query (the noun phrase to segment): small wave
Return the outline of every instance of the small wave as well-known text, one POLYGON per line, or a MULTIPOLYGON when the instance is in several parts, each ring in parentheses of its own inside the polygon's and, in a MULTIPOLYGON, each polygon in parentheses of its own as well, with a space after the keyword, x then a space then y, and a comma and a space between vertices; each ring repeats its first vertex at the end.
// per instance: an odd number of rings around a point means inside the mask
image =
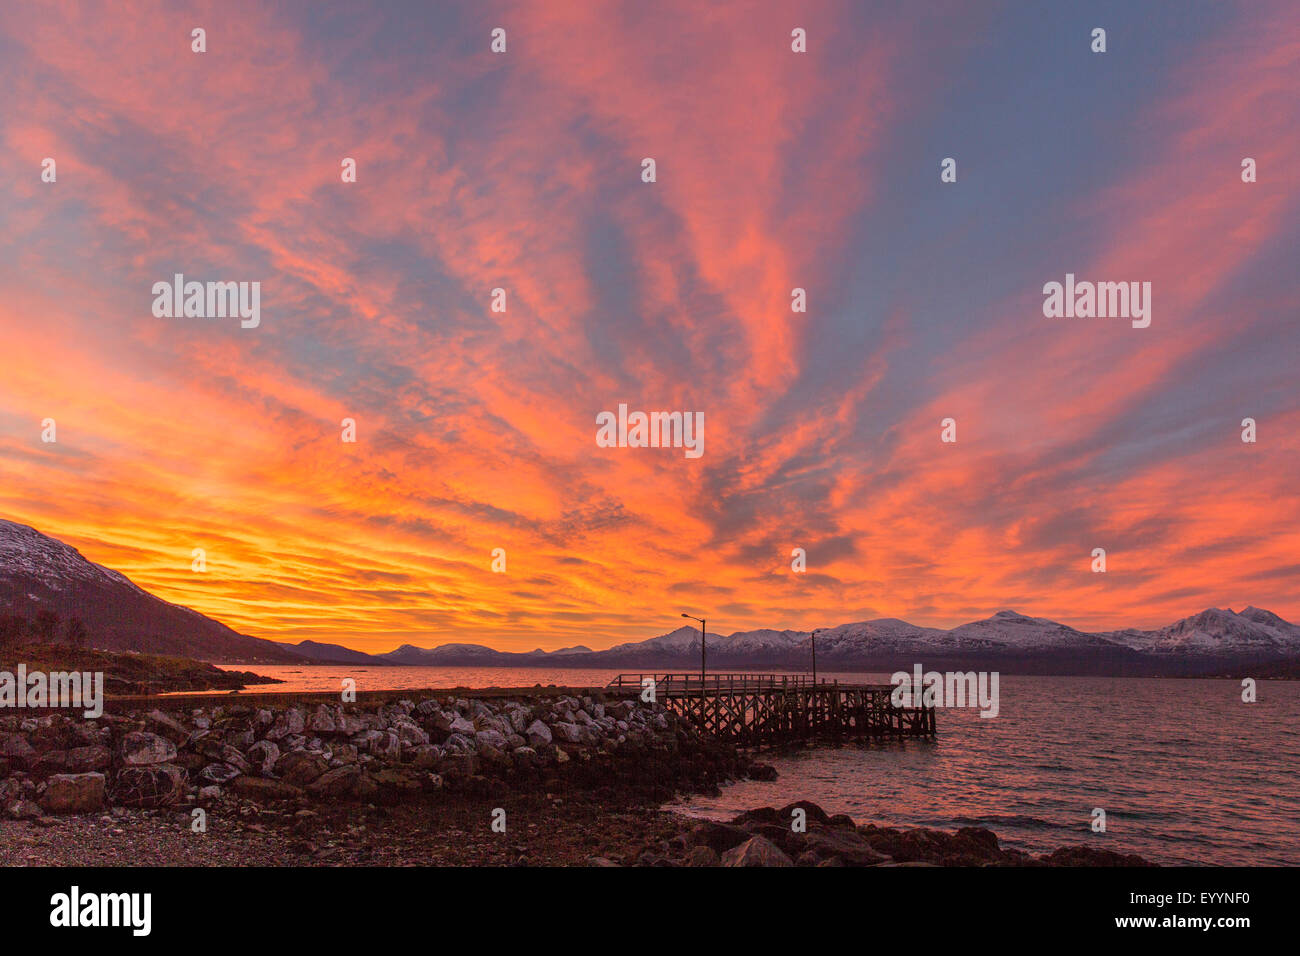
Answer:
POLYGON ((1177 821, 1186 816, 1182 813, 1164 810, 1107 809, 1108 819, 1123 820, 1177 821))
POLYGON ((990 814, 977 816, 958 816, 950 818, 950 822, 962 826, 977 826, 994 829, 998 826, 1012 826, 1033 829, 1062 829, 1060 824, 1029 815, 1011 814, 990 814))

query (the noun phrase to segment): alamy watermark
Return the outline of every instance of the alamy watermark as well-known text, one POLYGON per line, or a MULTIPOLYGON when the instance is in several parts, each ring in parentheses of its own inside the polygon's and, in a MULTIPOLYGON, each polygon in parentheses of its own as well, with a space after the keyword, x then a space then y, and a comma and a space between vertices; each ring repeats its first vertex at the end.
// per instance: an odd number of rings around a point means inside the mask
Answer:
POLYGON ((85 719, 96 719, 103 714, 103 672, 56 672, 28 671, 26 665, 19 663, 16 673, 0 670, 0 708, 38 709, 53 708, 82 708, 85 719))
POLYGON ((1074 273, 1066 273, 1064 284, 1054 281, 1045 284, 1042 291, 1045 297, 1042 309, 1045 317, 1102 318, 1110 317, 1129 318, 1133 328, 1148 328, 1151 322, 1152 282, 1076 282, 1074 273))
POLYGON ((891 674, 891 683, 894 688, 891 694, 891 704, 896 707, 922 706, 927 707, 980 707, 980 718, 995 718, 999 712, 999 672, 922 672, 922 667, 918 662, 911 673, 902 671, 891 674), (913 702, 916 697, 920 699, 918 704, 913 702))
POLYGON ((84 893, 74 884, 67 893, 56 893, 51 898, 50 925, 57 928, 102 927, 129 927, 135 937, 149 936, 151 929, 152 893, 84 893))
POLYGON ((599 428, 596 434, 597 447, 663 448, 684 448, 685 458, 698 459, 704 452, 704 412, 628 411, 627 404, 620 403, 617 412, 603 411, 597 414, 596 421, 599 428))
POLYGON ((160 318, 216 318, 239 317, 242 328, 257 328, 260 324, 260 281, 234 281, 185 281, 183 274, 176 273, 171 282, 161 280, 153 284, 152 293, 155 297, 152 308, 153 316, 160 318))

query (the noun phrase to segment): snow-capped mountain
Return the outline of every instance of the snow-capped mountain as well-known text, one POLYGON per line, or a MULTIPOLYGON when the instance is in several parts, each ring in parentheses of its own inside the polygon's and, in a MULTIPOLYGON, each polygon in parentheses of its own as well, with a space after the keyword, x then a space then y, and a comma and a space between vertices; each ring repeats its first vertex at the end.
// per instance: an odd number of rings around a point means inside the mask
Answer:
MULTIPOLYGON (((807 639, 808 633, 789 630, 760 629, 724 635, 710 632, 708 636, 708 655, 785 653, 807 639)), ((650 652, 699 657, 701 636, 699 627, 684 626, 666 634, 645 641, 615 645, 602 653, 612 657, 623 655, 643 655, 650 652)))
POLYGON ((1226 609, 1212 608, 1154 631, 1128 630, 1113 632, 1103 636, 1144 653, 1163 655, 1206 655, 1231 657, 1278 658, 1300 655, 1300 628, 1265 610, 1248 607, 1239 613, 1226 609))
POLYGON ((0 518, 0 576, 25 579, 46 590, 60 592, 86 584, 126 588, 141 594, 146 593, 120 573, 90 562, 74 548, 58 540, 42 534, 31 527, 0 518))
MULTIPOLYGON (((0 519, 0 612, 32 619, 41 610, 84 620, 93 646, 223 660, 382 664, 654 669, 696 667, 700 654, 700 630, 689 624, 644 641, 623 643, 598 652, 581 645, 555 651, 505 652, 474 643, 449 643, 426 649, 407 644, 385 654, 369 655, 340 646, 309 641, 289 645, 245 636, 192 610, 153 597, 119 573, 89 561, 74 548, 21 524, 0 519)), ((1215 607, 1156 630, 1129 629, 1094 634, 1009 610, 947 630, 917 626, 893 617, 818 629, 815 648, 819 669, 887 671, 921 665, 945 669, 995 667, 1011 672, 1069 674, 1166 674, 1211 673, 1254 663, 1300 662, 1300 627, 1266 610, 1249 606, 1240 612, 1215 607)), ((708 668, 808 670, 813 655, 809 631, 762 629, 728 633, 708 632, 708 668)))
POLYGON ((222 624, 188 608, 163 601, 140 588, 122 574, 89 561, 74 548, 24 525, 0 518, 0 612, 34 620, 40 611, 54 612, 63 622, 77 616, 85 624, 92 647, 174 655, 211 660, 273 661, 303 661, 303 657, 276 642, 241 635, 222 624))
POLYGON ((710 643, 710 651, 716 650, 730 652, 763 653, 787 651, 808 640, 808 633, 790 630, 759 629, 750 631, 738 632, 726 637, 719 637, 710 643))
POLYGON ((501 652, 483 645, 459 643, 451 643, 429 648, 420 648, 409 644, 405 644, 392 651, 374 656, 381 662, 428 666, 445 665, 449 666, 466 665, 490 666, 501 663, 502 656, 532 656, 530 655, 505 655, 501 652))
POLYGON ((657 652, 676 654, 690 652, 698 654, 700 643, 700 629, 688 626, 682 626, 668 633, 640 642, 619 644, 613 646, 603 653, 612 656, 630 653, 657 652))
MULTIPOLYGON (((849 663, 867 656, 887 655, 915 648, 933 646, 946 635, 946 631, 916 626, 898 619, 887 618, 864 622, 851 623, 819 631, 816 642, 818 660, 828 664, 849 663)), ((807 635, 809 655, 811 652, 811 635, 807 635)))
POLYGON ((920 654, 943 655, 957 653, 1018 654, 1053 651, 1080 651, 1099 648, 1114 648, 1115 644, 1096 635, 1087 634, 1050 620, 1030 617, 1004 609, 989 618, 964 624, 950 630, 920 627, 898 619, 883 619, 844 625, 821 632, 817 640, 818 658, 829 663, 852 662, 900 654, 920 654))
MULTIPOLYGON (((563 656, 577 654, 591 653, 592 649, 584 645, 576 645, 572 647, 558 649, 550 653, 554 656, 563 656)), ((532 653, 539 654, 545 654, 546 652, 539 647, 532 653)))
POLYGON ((1015 652, 1068 649, 1077 650, 1109 646, 1113 643, 1097 635, 1088 634, 1051 620, 1026 616, 1010 610, 1003 610, 986 619, 965 624, 946 632, 945 637, 938 642, 939 647, 984 648, 1015 652))
MULTIPOLYGON (((822 669, 890 671, 920 663, 927 667, 998 668, 1011 672, 1067 674, 1128 674, 1137 675, 1209 673, 1228 665, 1300 659, 1300 629, 1270 612, 1250 607, 1240 613, 1212 609, 1156 631, 1084 632, 1052 620, 1028 616, 1009 610, 947 630, 917 626, 898 619, 880 619, 819 629, 816 640, 817 665, 822 669)), ((686 625, 645 641, 621 643, 601 652, 572 647, 562 652, 507 653, 476 645, 455 644, 426 650, 405 646, 380 657, 396 663, 456 665, 460 664, 638 669, 695 668, 700 660, 700 630, 686 625)), ((708 633, 708 666, 712 669, 809 669, 813 657, 810 631, 759 629, 728 634, 708 633)))

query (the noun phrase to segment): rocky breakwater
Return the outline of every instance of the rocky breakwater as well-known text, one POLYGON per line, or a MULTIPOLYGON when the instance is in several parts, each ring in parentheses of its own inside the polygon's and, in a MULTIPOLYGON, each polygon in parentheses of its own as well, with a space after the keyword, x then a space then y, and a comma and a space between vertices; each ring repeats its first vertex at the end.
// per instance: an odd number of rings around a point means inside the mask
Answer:
POLYGON ((0 713, 0 813, 16 819, 96 811, 107 805, 147 808, 212 804, 231 801, 360 802, 390 805, 431 794, 486 796, 524 787, 630 791, 650 800, 668 799, 678 792, 716 789, 718 783, 744 772, 747 762, 731 748, 709 741, 661 707, 636 701, 559 695, 509 698, 395 698, 382 703, 263 707, 254 702, 223 703, 173 713, 160 708, 87 720, 59 713, 19 717, 0 713))
MULTIPOLYGON (((830 815, 813 802, 801 801, 779 809, 766 807, 748 811, 728 823, 707 821, 691 824, 683 820, 682 829, 675 836, 631 850, 621 861, 624 865, 761 867, 958 866, 1152 866, 1141 857, 1083 845, 1062 848, 1036 857, 1019 850, 1002 847, 996 833, 972 826, 949 831, 926 828, 901 829, 857 824, 845 814, 830 815)), ((608 858, 591 858, 590 865, 618 865, 620 861, 608 858)))

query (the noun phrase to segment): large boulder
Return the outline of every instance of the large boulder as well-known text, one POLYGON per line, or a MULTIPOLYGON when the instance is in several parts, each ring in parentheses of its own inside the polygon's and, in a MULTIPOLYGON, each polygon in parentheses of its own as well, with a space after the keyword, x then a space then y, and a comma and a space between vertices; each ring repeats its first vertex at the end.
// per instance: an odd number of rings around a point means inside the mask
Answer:
POLYGON ((331 765, 336 767, 345 764, 354 764, 358 762, 359 756, 357 748, 349 743, 336 743, 330 744, 331 765))
POLYGON ((145 731, 133 731, 124 735, 120 747, 121 761, 128 766, 137 767, 165 764, 175 759, 177 752, 176 746, 172 741, 153 733, 145 731))
POLYGON ((693 847, 687 854, 684 864, 689 867, 707 867, 720 865, 720 855, 710 847, 701 845, 693 847))
POLYGON ((240 776, 241 772, 238 768, 223 762, 216 762, 204 766, 198 775, 199 782, 204 785, 223 785, 240 776))
POLYGON ((283 780, 242 775, 233 782, 231 789, 240 796, 256 801, 269 801, 295 799, 304 793, 303 789, 283 780))
POLYGON ((104 805, 106 793, 106 778, 102 773, 90 772, 73 774, 55 774, 48 779, 39 803, 47 813, 88 813, 99 809, 104 805))
POLYGON ((507 719, 494 715, 487 716, 477 717, 473 721, 476 731, 494 731, 504 736, 512 732, 512 729, 507 719))
POLYGON ((706 846, 720 854, 736 847, 745 842, 751 836, 746 830, 737 825, 711 821, 703 821, 694 827, 688 838, 692 844, 706 846))
POLYGON ((448 727, 449 732, 453 734, 459 734, 471 737, 475 734, 476 730, 473 723, 461 716, 457 716, 450 723, 448 727))
POLYGON ((111 761, 111 754, 107 747, 100 745, 90 745, 73 748, 67 752, 67 767, 69 773, 84 773, 103 770, 107 768, 111 761))
POLYGON ((32 774, 39 778, 47 777, 52 774, 68 772, 68 750, 50 750, 39 754, 31 763, 29 769, 32 774))
POLYGON ((189 737, 189 731, 174 717, 155 708, 147 714, 145 720, 150 729, 178 744, 182 743, 189 737))
POLYGON ((866 839, 853 830, 837 828, 810 827, 805 834, 791 835, 787 842, 787 847, 798 852, 810 852, 815 854, 819 861, 838 857, 847 866, 872 866, 891 861, 890 857, 874 849, 866 839))
POLYGON ((223 744, 215 758, 234 767, 241 773, 248 773, 252 771, 252 767, 241 751, 235 747, 223 744))
POLYGON ((260 776, 266 777, 271 775, 281 755, 279 746, 275 742, 267 740, 254 742, 247 752, 247 757, 254 771, 260 776))
POLYGON ((562 721, 558 721, 553 724, 551 729, 553 733, 559 740, 570 743, 579 743, 583 738, 582 730, 578 725, 562 721))
POLYGON ((326 705, 321 704, 312 716, 309 723, 309 729, 317 733, 333 733, 336 729, 336 723, 332 712, 326 705))
POLYGON ((419 794, 424 787, 424 781, 428 778, 428 774, 421 774, 409 768, 394 767, 378 770, 368 775, 377 789, 378 802, 388 805, 397 805, 419 794))
POLYGON ((607 713, 618 720, 625 720, 629 718, 636 709, 634 704, 629 701, 619 701, 612 704, 607 707, 607 713))
MULTIPOLYGON (((832 821, 830 816, 818 805, 808 800, 800 800, 785 806, 776 812, 776 821, 786 826, 793 819, 795 810, 802 810, 807 823, 811 824, 830 825, 832 821)), ((734 822, 740 822, 740 817, 734 822)), ((765 812, 767 808, 762 811, 755 812, 765 812)), ((743 813, 742 818, 747 817, 743 813)))
POLYGON ((185 792, 186 772, 176 765, 167 763, 126 766, 119 770, 112 789, 112 801, 125 806, 143 808, 157 808, 173 805, 181 799, 185 792))
POLYGON ((337 733, 351 736, 362 733, 367 729, 365 721, 355 714, 342 713, 335 720, 337 733))
POLYGON ((302 751, 283 754, 275 765, 275 771, 284 781, 295 786, 304 787, 323 775, 329 768, 328 762, 320 755, 302 751))
POLYGON ((408 747, 426 746, 431 742, 427 732, 409 720, 394 725, 399 740, 403 746, 408 747))
POLYGON ((444 777, 453 779, 468 778, 477 774, 479 769, 479 757, 472 752, 458 751, 453 751, 445 754, 438 767, 438 772, 444 777))
POLYGON ((270 730, 265 734, 268 739, 279 741, 288 736, 301 735, 305 728, 305 721, 302 711, 296 708, 289 708, 279 714, 270 730))
POLYGON ((512 763, 510 755, 503 750, 487 742, 483 742, 478 745, 478 755, 484 763, 502 767, 509 767, 512 763))
POLYGON ((955 833, 927 828, 916 828, 903 830, 866 825, 857 831, 875 850, 888 856, 899 863, 927 862, 942 865, 974 866, 1004 861, 1005 853, 999 848, 996 835, 981 828, 963 828, 955 833))
POLYGON ((33 801, 26 799, 18 799, 8 803, 5 808, 7 815, 13 819, 21 820, 28 819, 36 819, 42 815, 42 808, 33 801))
POLYGON ((505 736, 497 730, 493 729, 485 729, 477 732, 474 736, 475 741, 481 753, 483 747, 486 745, 498 750, 504 750, 507 745, 505 736))
POLYGON ((530 713, 527 708, 520 706, 513 707, 507 711, 506 717, 514 732, 521 735, 525 734, 529 721, 530 713))
POLYGON ((721 857, 721 865, 731 867, 791 867, 795 864, 783 851, 770 841, 760 836, 755 836, 736 847, 723 853, 721 857))
POLYGON ((534 747, 539 747, 552 743, 553 737, 551 730, 542 720, 535 720, 525 729, 525 734, 530 744, 534 747))
POLYGON ((305 787, 307 791, 315 799, 334 799, 344 797, 352 793, 361 774, 360 768, 355 764, 347 764, 327 771, 305 787))
POLYGON ((468 753, 475 753, 475 745, 473 741, 461 734, 451 734, 444 743, 446 750, 468 753))
POLYGON ((6 758, 14 767, 25 767, 35 756, 35 750, 23 734, 19 733, 0 733, 0 757, 6 758))
POLYGON ((414 747, 409 753, 410 765, 413 769, 430 770, 436 768, 442 757, 442 748, 431 744, 425 744, 414 747))
POLYGON ((370 729, 352 738, 352 743, 357 747, 359 751, 377 756, 395 755, 400 752, 400 741, 397 735, 391 731, 370 729))
POLYGON ((1150 867, 1156 865, 1137 855, 1119 853, 1114 851, 1080 845, 1057 848, 1051 854, 1039 856, 1039 862, 1048 866, 1121 867, 1150 867))

